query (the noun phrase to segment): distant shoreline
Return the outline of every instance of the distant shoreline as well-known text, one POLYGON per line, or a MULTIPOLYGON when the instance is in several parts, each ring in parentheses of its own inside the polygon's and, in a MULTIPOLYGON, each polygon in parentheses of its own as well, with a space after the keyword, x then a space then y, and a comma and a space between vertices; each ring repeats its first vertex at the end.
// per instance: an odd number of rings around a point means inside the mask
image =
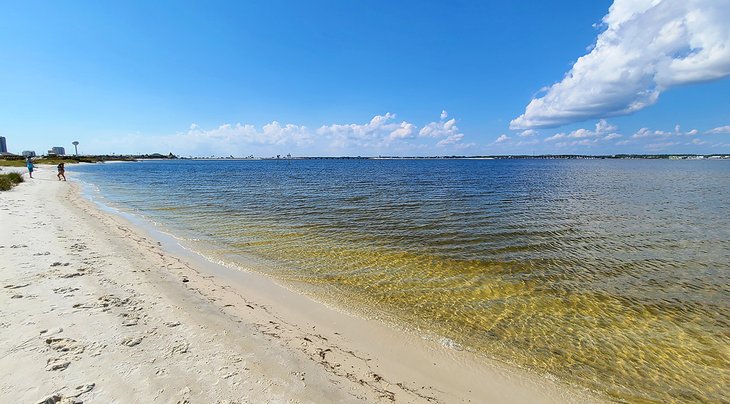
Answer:
MULTIPOLYGON (((52 157, 40 156, 34 157, 34 162, 53 164, 62 161, 68 163, 94 163, 174 160, 222 160, 245 161, 294 160, 527 160, 531 159, 548 160, 598 160, 609 159, 616 160, 620 159, 627 160, 725 160, 730 159, 730 154, 723 153, 715 154, 624 154, 602 155, 565 154, 557 155, 550 154, 536 155, 492 155, 460 156, 456 155, 444 156, 295 156, 256 157, 214 156, 207 157, 197 156, 190 156, 162 155, 156 154, 132 155, 98 155, 56 156, 52 157)), ((7 155, 0 158, 0 166, 24 166, 24 156, 7 155)))
MULTIPOLYGON (((361 156, 309 156, 287 157, 224 157, 220 156, 206 157, 176 157, 176 159, 189 160, 231 160, 242 161, 251 160, 255 161, 264 160, 494 160, 517 159, 634 159, 659 160, 667 159, 672 160, 701 160, 706 159, 710 160, 725 159, 730 159, 730 154, 710 154, 706 155, 694 154, 626 154, 604 155, 574 155, 570 154, 562 155, 496 155, 474 156, 361 156)), ((134 158, 137 160, 162 160, 158 158, 134 158)))

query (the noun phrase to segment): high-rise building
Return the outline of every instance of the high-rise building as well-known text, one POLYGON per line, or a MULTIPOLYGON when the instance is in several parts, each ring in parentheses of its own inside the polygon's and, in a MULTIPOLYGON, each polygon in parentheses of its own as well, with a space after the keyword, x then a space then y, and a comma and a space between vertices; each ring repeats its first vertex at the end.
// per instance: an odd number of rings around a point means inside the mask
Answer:
POLYGON ((53 147, 52 149, 48 151, 48 154, 51 155, 61 156, 65 155, 65 148, 63 147, 53 147))
POLYGON ((7 153, 7 149, 6 138, 1 136, 0 137, 0 153, 7 153))

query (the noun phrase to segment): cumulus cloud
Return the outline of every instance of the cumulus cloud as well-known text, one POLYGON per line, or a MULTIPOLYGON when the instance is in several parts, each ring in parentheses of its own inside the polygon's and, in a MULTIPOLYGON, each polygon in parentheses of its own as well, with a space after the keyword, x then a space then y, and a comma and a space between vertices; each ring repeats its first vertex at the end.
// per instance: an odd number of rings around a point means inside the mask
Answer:
POLYGON ((680 127, 680 125, 675 125, 674 131, 652 130, 645 127, 640 129, 631 136, 632 139, 659 138, 665 138, 685 136, 692 136, 697 135, 700 131, 693 129, 687 132, 683 132, 680 127))
POLYGON ((416 130, 415 125, 404 121, 395 129, 388 135, 388 140, 403 139, 412 137, 416 130))
POLYGON ((448 112, 446 110, 442 110, 438 122, 432 122, 428 123, 421 128, 418 133, 421 138, 443 138, 435 144, 439 147, 447 147, 447 146, 459 149, 463 149, 475 146, 475 143, 462 143, 464 136, 456 125, 456 119, 452 118, 447 120, 448 116, 448 112))
POLYGON ((161 150, 181 155, 212 156, 228 155, 243 156, 249 155, 264 156, 291 153, 295 155, 375 155, 382 154, 405 155, 439 153, 444 149, 461 150, 477 146, 473 143, 464 143, 465 135, 458 130, 455 119, 448 119, 447 111, 441 111, 439 122, 430 122, 421 127, 407 121, 398 121, 394 113, 379 114, 362 123, 330 124, 311 129, 305 126, 275 121, 259 126, 251 124, 223 124, 207 129, 193 122, 187 130, 169 135, 147 135, 131 134, 95 143, 97 148, 105 150, 128 150, 133 153, 145 150, 161 150))
MULTIPOLYGON (((473 143, 466 144, 462 143, 464 136, 456 125, 456 118, 448 119, 448 112, 444 110, 440 113, 440 121, 428 123, 418 130, 416 125, 405 121, 398 123, 394 122, 395 114, 390 113, 375 116, 368 124, 349 124, 343 125, 337 124, 322 126, 317 130, 317 134, 327 139, 331 148, 340 149, 354 148, 383 150, 396 141, 401 141, 413 138, 417 135, 421 138, 434 138, 441 139, 434 145, 441 148, 450 147, 460 149, 473 146, 473 143)), ((413 146, 424 146, 422 145, 410 144, 413 146)))
POLYGON ((619 127, 608 123, 606 120, 601 119, 596 124, 594 130, 580 128, 568 133, 557 133, 545 139, 545 142, 549 142, 564 139, 582 139, 569 142, 564 142, 556 145, 587 145, 595 143, 601 140, 612 140, 623 136, 615 132, 619 127))
POLYGON ((438 146, 442 147, 459 143, 463 139, 464 135, 462 134, 456 134, 454 135, 448 136, 448 137, 438 142, 437 145, 438 146))
POLYGON ((519 134, 520 137, 531 137, 536 136, 538 132, 536 130, 530 129, 526 129, 528 130, 525 130, 520 133, 519 134))
POLYGON ((386 146, 391 142, 412 137, 416 131, 416 126, 405 121, 398 123, 393 121, 397 115, 388 112, 384 115, 376 115, 369 122, 362 124, 340 124, 324 125, 317 129, 316 133, 323 137, 331 139, 330 146, 336 149, 342 149, 350 147, 365 148, 381 148, 386 146))
POLYGON ((276 121, 271 122, 271 123, 264 125, 260 131, 253 125, 247 124, 225 124, 209 130, 205 130, 196 124, 192 124, 187 132, 182 134, 178 134, 174 137, 184 139, 189 142, 197 143, 204 142, 223 142, 227 144, 239 145, 243 144, 274 145, 304 145, 311 142, 312 138, 306 127, 290 124, 283 125, 276 121))
POLYGON ((638 139, 654 137, 666 137, 671 136, 671 133, 666 132, 657 130, 653 131, 645 127, 640 129, 631 136, 632 139, 638 139))
POLYGON ((588 119, 629 114, 656 103, 660 94, 667 89, 680 85, 719 79, 730 75, 730 3, 725 0, 615 0, 602 22, 605 30, 598 35, 596 42, 589 53, 579 58, 561 81, 549 87, 543 95, 531 100, 523 114, 511 121, 510 129, 550 128, 588 119))
POLYGON ((510 140, 511 138, 508 136, 504 134, 502 134, 493 142, 498 144, 500 143, 504 143, 510 140))
POLYGON ((441 113, 439 122, 430 122, 420 129, 419 135, 423 137, 450 137, 460 133, 456 125, 456 121, 454 118, 447 120, 448 114, 444 109, 441 113))
POLYGON ((723 126, 714 128, 706 132, 708 134, 730 134, 730 125, 726 125, 728 126, 723 126))

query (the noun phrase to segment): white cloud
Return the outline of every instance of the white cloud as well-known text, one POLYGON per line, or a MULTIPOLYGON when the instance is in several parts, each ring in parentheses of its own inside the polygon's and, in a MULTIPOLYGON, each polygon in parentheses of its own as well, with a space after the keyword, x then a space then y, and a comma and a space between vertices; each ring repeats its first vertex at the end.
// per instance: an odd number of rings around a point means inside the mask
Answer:
POLYGON ((274 121, 263 126, 262 138, 260 143, 268 144, 283 145, 292 144, 301 146, 311 143, 312 137, 309 133, 306 127, 291 124, 281 125, 278 121, 274 121))
POLYGON ((118 153, 171 152, 181 155, 209 156, 213 155, 222 156, 233 155, 240 156, 254 154, 260 155, 265 152, 269 155, 278 153, 301 151, 313 145, 316 140, 307 127, 290 124, 280 124, 277 120, 265 125, 259 129, 255 126, 250 124, 224 124, 210 129, 206 129, 194 123, 185 131, 167 135, 151 135, 131 134, 106 138, 100 138, 91 143, 95 149, 104 152, 112 150, 118 153))
POLYGON ((408 123, 404 121, 400 125, 399 127, 394 130, 389 134, 388 139, 392 140, 399 139, 403 139, 407 138, 412 137, 416 130, 415 124, 408 123))
POLYGON ((558 133, 545 139, 545 142, 549 142, 564 139, 595 139, 595 141, 576 141, 556 144, 559 145, 586 145, 594 143, 600 140, 611 140, 622 136, 622 135, 612 132, 618 129, 618 127, 610 124, 605 120, 601 119, 595 124, 595 130, 591 130, 582 128, 577 129, 569 133, 558 133))
POLYGON ((700 131, 693 129, 687 132, 683 132, 680 127, 680 125, 675 125, 674 131, 672 132, 660 130, 651 130, 645 127, 640 129, 630 137, 633 139, 654 138, 665 138, 685 136, 692 136, 697 135, 700 131))
POLYGON ((340 124, 324 125, 317 129, 316 133, 322 137, 330 140, 328 146, 332 149, 363 148, 371 148, 380 149, 384 148, 391 142, 409 138, 413 136, 416 130, 416 126, 405 121, 400 123, 392 122, 397 116, 389 112, 384 115, 375 115, 368 123, 362 124, 340 124))
POLYGON ((463 139, 464 135, 462 134, 457 134, 449 136, 445 139, 442 140, 437 143, 437 146, 443 147, 444 146, 453 145, 459 143, 463 139))
POLYGON ((448 120, 448 111, 442 110, 440 117, 440 121, 436 122, 431 122, 423 126, 419 131, 419 136, 429 138, 444 138, 435 144, 440 147, 451 146, 457 146, 462 149, 474 146, 476 145, 472 143, 466 144, 460 142, 463 140, 464 136, 456 125, 456 119, 453 118, 448 120))
POLYGON ((619 128, 617 126, 610 124, 604 119, 601 119, 596 125, 596 133, 601 134, 615 131, 619 128))
POLYGON ((423 137, 443 137, 452 136, 459 133, 459 129, 456 125, 456 119, 445 120, 448 116, 447 112, 442 110, 439 122, 430 122, 419 130, 419 135, 423 137))
POLYGON ((730 134, 730 125, 725 126, 717 127, 706 132, 708 134, 730 134))
POLYGON ((510 140, 511 138, 508 136, 504 134, 502 134, 493 142, 498 144, 500 143, 504 143, 510 140))
POLYGON ((548 88, 543 96, 531 100, 524 113, 510 123, 510 129, 549 128, 593 118, 630 114, 654 104, 662 92, 674 86, 718 79, 730 75, 730 3, 726 0, 615 0, 603 20, 604 31, 598 35, 595 45, 589 53, 579 58, 561 81, 548 88))
POLYGON ((249 155, 266 156, 290 153, 297 156, 338 155, 377 155, 382 154, 410 156, 415 154, 427 155, 448 150, 463 150, 478 146, 473 143, 465 143, 466 136, 460 132, 455 119, 448 119, 447 111, 441 111, 439 122, 431 122, 420 128, 409 121, 396 121, 396 115, 390 112, 372 117, 368 122, 323 125, 316 129, 294 124, 286 124, 274 121, 261 126, 250 124, 224 124, 207 129, 193 122, 187 130, 169 135, 133 134, 92 142, 97 150, 136 153, 149 150, 169 152, 185 156, 191 155, 198 156, 245 156, 249 155))
POLYGON ((531 137, 536 136, 538 132, 536 130, 530 129, 528 129, 523 131, 518 135, 521 137, 531 137))
POLYGON ((562 147, 561 148, 565 147, 582 146, 590 146, 594 145, 598 143, 599 139, 583 139, 581 140, 577 140, 561 142, 554 144, 558 147, 562 147))
POLYGON ((207 142, 222 143, 234 145, 254 144, 261 145, 305 145, 311 142, 312 139, 306 127, 289 124, 282 126, 278 121, 274 121, 263 126, 261 131, 257 130, 255 126, 248 124, 243 125, 239 123, 234 125, 228 124, 221 125, 216 128, 209 130, 204 130, 196 124, 192 124, 188 132, 175 135, 176 138, 183 139, 188 142, 196 143, 207 142))
POLYGON ((630 137, 633 139, 637 139, 655 137, 664 137, 669 136, 672 134, 667 132, 659 131, 652 131, 648 128, 645 127, 640 129, 630 137))

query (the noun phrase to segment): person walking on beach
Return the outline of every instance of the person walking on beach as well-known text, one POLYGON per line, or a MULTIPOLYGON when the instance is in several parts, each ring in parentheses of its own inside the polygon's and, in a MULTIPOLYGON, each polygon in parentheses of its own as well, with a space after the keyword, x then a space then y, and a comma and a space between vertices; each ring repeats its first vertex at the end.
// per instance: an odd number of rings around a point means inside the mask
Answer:
POLYGON ((64 182, 65 180, 66 182, 64 162, 57 165, 58 172, 57 176, 59 181, 60 181, 62 177, 64 182))
POLYGON ((29 176, 32 180, 33 177, 32 175, 34 168, 34 166, 30 157, 29 156, 26 160, 26 165, 29 172, 29 176))

